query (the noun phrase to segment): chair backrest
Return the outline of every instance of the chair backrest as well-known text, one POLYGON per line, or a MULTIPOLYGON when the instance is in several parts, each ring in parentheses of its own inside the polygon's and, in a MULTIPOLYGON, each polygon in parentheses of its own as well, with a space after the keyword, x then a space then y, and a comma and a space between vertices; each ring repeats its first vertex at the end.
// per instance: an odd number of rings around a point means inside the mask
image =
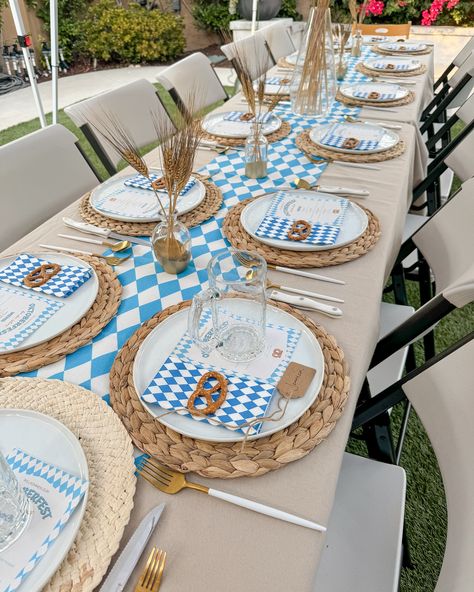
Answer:
MULTIPOLYGON (((470 130, 471 132, 445 157, 444 161, 447 166, 452 169, 462 182, 463 182, 471 178, 474 174, 474 160, 473 156, 474 152, 474 130, 470 130)), ((469 124, 472 125, 472 120, 469 124)))
POLYGON ((459 192, 456 194, 431 216, 427 221, 411 238, 428 262, 435 276, 437 293, 443 292, 448 286, 456 283, 471 266, 473 261, 474 245, 474 233, 473 229, 474 211, 474 177, 465 182, 459 192))
POLYGON ((103 163, 109 174, 115 174, 117 165, 121 159, 120 155, 105 139, 97 129, 103 129, 105 121, 111 115, 121 126, 133 140, 137 147, 142 148, 155 142, 157 138, 155 129, 154 120, 159 120, 173 128, 173 124, 161 102, 152 83, 144 79, 141 79, 113 90, 105 92, 65 108, 65 111, 73 121, 84 133, 103 163))
POLYGON ((453 64, 457 67, 460 67, 462 64, 474 49, 474 36, 470 38, 470 39, 461 50, 453 60, 453 64))
POLYGON ((456 114, 457 119, 461 121, 466 125, 470 123, 474 118, 474 93, 465 101, 457 111, 456 114))
POLYGON ((269 51, 274 62, 293 53, 296 49, 291 38, 288 25, 277 22, 260 30, 261 35, 263 36, 269 51))
POLYGON ((402 387, 406 395, 413 405, 425 428, 436 455, 441 472, 446 495, 448 519, 447 540, 443 563, 435 592, 463 592, 474 589, 474 563, 472 559, 474 552, 474 470, 472 460, 472 451, 474 444, 474 433, 472 429, 472 419, 474 415, 474 340, 471 339, 453 352, 405 383, 402 387))
POLYGON ((474 65, 474 48, 466 57, 466 58, 455 73, 449 78, 448 83, 451 88, 455 88, 463 78, 466 73, 472 72, 474 65))
POLYGON ((12 244, 70 204, 98 184, 99 180, 77 146, 77 137, 61 125, 52 125, 0 147, 0 217, 3 221, 0 236, 0 251, 12 244))
POLYGON ((358 29, 362 35, 366 35, 381 36, 402 38, 408 39, 410 34, 411 26, 411 22, 400 24, 353 24, 352 30, 353 34, 358 29))
POLYGON ((249 69, 252 79, 256 80, 265 74, 274 64, 274 62, 270 54, 261 30, 253 35, 244 38, 238 41, 221 46, 221 50, 228 59, 234 63, 234 68, 239 61, 244 63, 249 69))
POLYGON ((219 101, 228 99, 228 95, 222 84, 209 59, 202 52, 196 52, 171 65, 158 75, 157 79, 171 95, 180 110, 189 114, 194 114, 209 107, 219 101))

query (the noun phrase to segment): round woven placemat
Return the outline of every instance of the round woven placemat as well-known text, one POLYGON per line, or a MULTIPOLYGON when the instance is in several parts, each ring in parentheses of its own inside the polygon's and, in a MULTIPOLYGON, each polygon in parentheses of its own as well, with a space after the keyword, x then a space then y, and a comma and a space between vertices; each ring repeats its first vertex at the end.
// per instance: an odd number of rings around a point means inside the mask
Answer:
MULTIPOLYGON (((246 143, 246 138, 230 138, 216 135, 205 132, 203 137, 205 140, 216 141, 225 146, 242 146, 246 143)), ((282 121, 280 128, 276 131, 272 133, 265 136, 268 142, 271 143, 278 141, 286 137, 290 134, 291 130, 291 126, 287 121, 282 121)))
POLYGON ((393 71, 375 71, 365 67, 361 61, 356 66, 356 70, 367 76, 372 77, 380 77, 378 76, 387 77, 397 77, 395 78, 416 76, 424 73, 427 71, 427 67, 425 64, 421 64, 420 67, 415 70, 409 72, 393 71))
POLYGON ((229 211, 223 222, 223 232, 233 247, 242 250, 257 252, 269 263, 276 265, 293 268, 308 267, 306 268, 332 266, 348 262, 365 254, 373 247, 380 237, 380 224, 378 218, 368 209, 358 204, 366 213, 368 217, 368 226, 365 232, 356 240, 348 245, 326 250, 302 252, 278 249, 262 243, 256 240, 245 231, 240 220, 241 213, 245 206, 259 197, 255 197, 240 202, 229 211))
POLYGON ((46 342, 22 351, 0 354, 0 377, 12 376, 22 372, 29 372, 57 361, 86 344, 102 330, 116 314, 121 301, 122 287, 115 273, 111 267, 97 258, 84 255, 75 254, 75 256, 85 261, 93 267, 98 277, 99 285, 97 297, 89 311, 78 322, 63 333, 46 342))
POLYGON ((406 105, 412 103, 415 99, 415 93, 409 90, 406 96, 399 99, 379 102, 369 101, 362 99, 351 98, 344 95, 338 90, 336 94, 336 100, 345 104, 352 106, 359 106, 364 107, 368 106, 375 107, 383 109, 384 108, 400 106, 406 105))
MULTIPOLYGON (((103 215, 95 211, 91 206, 89 200, 90 196, 90 192, 82 197, 79 207, 79 212, 82 219, 91 224, 105 228, 124 234, 131 236, 151 236, 158 222, 127 222, 114 220, 103 215)), ((204 199, 201 204, 186 214, 179 216, 179 220, 189 228, 199 225, 217 213, 221 206, 223 198, 221 190, 214 184, 210 181, 195 173, 192 175, 200 179, 204 185, 206 190, 206 194, 204 199)))
POLYGON ((18 379, 0 379, 0 407, 33 410, 55 418, 71 430, 78 439, 87 459, 89 474, 89 495, 83 519, 73 545, 57 571, 41 592, 90 592, 99 584, 106 571, 112 557, 117 550, 132 509, 136 480, 134 474, 133 449, 130 439, 117 416, 98 396, 82 388, 57 380, 33 379, 22 378, 18 379))
POLYGON ((410 51, 400 52, 391 52, 388 50, 384 50, 375 46, 370 49, 375 53, 395 57, 411 56, 426 55, 431 54, 431 48, 427 48, 421 51, 416 51, 408 52, 410 51))
POLYGON ((295 68, 295 64, 293 64, 287 61, 286 58, 282 57, 277 60, 277 66, 284 69, 293 69, 295 68))
POLYGON ((132 373, 134 360, 140 345, 153 328, 173 314, 190 306, 190 300, 167 308, 144 323, 126 343, 116 358, 110 373, 111 404, 122 420, 136 446, 143 451, 156 457, 164 464, 180 472, 195 472, 206 477, 217 478, 256 477, 281 467, 306 455, 329 435, 343 411, 350 384, 347 367, 342 350, 337 345, 336 340, 321 327, 301 313, 282 303, 271 303, 276 307, 288 312, 305 324, 318 340, 323 351, 325 363, 325 375, 319 395, 313 405, 292 425, 270 436, 244 443, 213 443, 186 437, 163 425, 145 410, 133 385, 132 373))
POLYGON ((304 131, 296 137, 295 143, 303 152, 316 157, 321 157, 329 159, 335 159, 346 162, 365 163, 383 162, 397 157, 404 153, 405 149, 405 144, 403 140, 399 140, 397 144, 391 148, 382 152, 373 153, 353 154, 338 152, 328 149, 323 148, 314 144, 310 138, 310 131, 304 131))

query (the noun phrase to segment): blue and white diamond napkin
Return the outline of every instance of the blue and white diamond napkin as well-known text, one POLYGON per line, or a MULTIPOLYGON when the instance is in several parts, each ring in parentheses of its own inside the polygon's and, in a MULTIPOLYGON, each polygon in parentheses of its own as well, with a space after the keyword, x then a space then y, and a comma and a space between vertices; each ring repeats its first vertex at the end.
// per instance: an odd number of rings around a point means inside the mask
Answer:
POLYGON ((338 123, 334 123, 329 127, 324 135, 320 138, 320 143, 326 146, 342 148, 345 141, 351 138, 357 139, 358 143, 355 147, 350 149, 357 151, 366 151, 376 149, 384 134, 384 128, 365 125, 338 123))
POLYGON ((296 192, 279 192, 272 199, 268 210, 255 232, 260 237, 293 242, 287 235, 295 220, 307 220, 311 225, 311 231, 307 238, 298 242, 305 244, 323 245, 328 246, 333 245, 337 240, 349 202, 346 198, 328 198, 320 196, 312 196, 300 195, 296 192))
MULTIPOLYGON (((253 123, 255 120, 255 116, 251 119, 244 121, 240 118, 245 113, 241 111, 233 111, 225 114, 223 118, 226 121, 232 121, 242 123, 253 123)), ((272 119, 274 116, 271 112, 262 113, 258 114, 256 119, 260 123, 265 123, 272 119)))
POLYGON ((373 100, 388 100, 396 98, 396 94, 400 87, 396 85, 370 85, 366 84, 354 88, 353 93, 353 97, 365 99, 369 98, 370 94, 374 92, 378 93, 378 98, 373 100))
MULTIPOLYGON (((134 188, 143 189, 151 191, 153 190, 151 183, 160 178, 162 175, 151 173, 149 179, 140 174, 126 179, 124 182, 124 186, 129 186, 134 188)), ((182 196, 189 192, 190 189, 195 185, 196 181, 195 177, 191 177, 187 183, 184 189, 180 192, 180 196, 182 196)), ((167 194, 167 191, 164 189, 157 189, 157 193, 163 193, 167 194)))
POLYGON ((0 271, 0 281, 16 286, 30 289, 50 295, 65 298, 71 295, 83 284, 90 279, 92 272, 90 268, 86 267, 70 265, 61 265, 61 270, 54 276, 41 286, 30 288, 24 284, 24 278, 31 272, 42 265, 48 262, 26 253, 20 255, 9 265, 0 271))
POLYGON ((53 544, 86 493, 88 486, 87 481, 33 456, 24 451, 15 448, 7 454, 6 459, 18 480, 21 488, 30 501, 31 517, 24 533, 10 546, 0 554, 0 592, 14 592, 23 584, 22 589, 28 590, 34 587, 35 576, 34 569, 53 544))
POLYGON ((409 61, 399 61, 382 60, 378 61, 371 62, 371 67, 378 70, 401 71, 406 71, 412 69, 414 64, 411 60, 409 61), (394 67, 389 67, 389 65, 394 67))
MULTIPOLYGON (((274 385, 258 380, 226 373, 228 393, 225 401, 214 413, 207 416, 201 416, 191 415, 186 408, 188 399, 196 388, 200 378, 210 369, 174 356, 169 356, 159 370, 141 397, 146 403, 157 404, 164 410, 175 410, 178 414, 191 416, 195 420, 208 422, 212 424, 214 418, 225 427, 235 430, 240 430, 251 435, 258 433, 261 429, 262 423, 257 422, 251 426, 245 426, 247 422, 264 417, 275 389, 274 385)), ((201 409, 208 406, 204 398, 196 398, 195 409, 201 409)), ((213 385, 215 381, 204 386, 208 388, 213 385)), ((213 395, 214 400, 218 398, 219 392, 213 395)))

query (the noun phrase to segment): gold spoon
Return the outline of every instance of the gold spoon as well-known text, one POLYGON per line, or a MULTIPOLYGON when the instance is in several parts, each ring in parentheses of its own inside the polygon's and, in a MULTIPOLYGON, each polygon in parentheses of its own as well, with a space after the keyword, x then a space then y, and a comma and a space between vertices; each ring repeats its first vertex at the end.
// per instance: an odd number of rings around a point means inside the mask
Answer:
POLYGON ((69 239, 80 242, 84 242, 90 244, 95 244, 104 246, 108 248, 114 252, 120 252, 126 250, 132 246, 130 241, 125 240, 115 243, 110 242, 92 238, 88 237, 82 237, 76 236, 60 233, 57 235, 62 238, 69 239))

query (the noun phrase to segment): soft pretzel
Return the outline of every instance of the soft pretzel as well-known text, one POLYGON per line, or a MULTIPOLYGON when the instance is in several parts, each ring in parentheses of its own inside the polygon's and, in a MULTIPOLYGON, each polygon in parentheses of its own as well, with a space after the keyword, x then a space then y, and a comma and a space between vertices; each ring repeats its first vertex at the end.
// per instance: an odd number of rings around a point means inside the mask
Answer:
POLYGON ((368 96, 369 99, 373 99, 375 100, 379 98, 380 98, 380 93, 376 91, 371 91, 368 96))
POLYGON ((166 188, 165 184, 164 179, 165 178, 161 177, 152 182, 151 185, 154 190, 161 190, 166 188))
POLYGON ((60 272, 61 268, 60 264, 52 263, 44 263, 33 270, 29 273, 23 278, 23 282, 26 286, 31 288, 36 287, 41 287, 60 272))
POLYGON ((242 113, 240 116, 240 120, 243 121, 249 121, 253 119, 254 117, 254 115, 250 112, 246 112, 248 113, 242 113))
POLYGON ((359 140, 356 138, 347 138, 343 141, 342 146, 342 148, 349 149, 353 149, 357 147, 359 143, 359 140))
POLYGON ((227 379, 220 373, 216 371, 207 371, 200 379, 195 389, 189 398, 187 404, 187 408, 192 415, 209 415, 215 412, 225 401, 227 394, 227 379), (208 406, 202 409, 197 409, 195 406, 195 402, 196 398, 205 398, 208 406), (211 379, 215 379, 218 382, 209 388, 205 388, 205 384, 211 379), (211 395, 219 391, 220 391, 218 399, 214 400, 211 395))
POLYGON ((297 220, 293 222, 293 223, 289 230, 288 229, 287 235, 290 240, 297 241, 306 240, 304 239, 308 238, 311 232, 311 225, 308 221, 304 220, 297 220))

